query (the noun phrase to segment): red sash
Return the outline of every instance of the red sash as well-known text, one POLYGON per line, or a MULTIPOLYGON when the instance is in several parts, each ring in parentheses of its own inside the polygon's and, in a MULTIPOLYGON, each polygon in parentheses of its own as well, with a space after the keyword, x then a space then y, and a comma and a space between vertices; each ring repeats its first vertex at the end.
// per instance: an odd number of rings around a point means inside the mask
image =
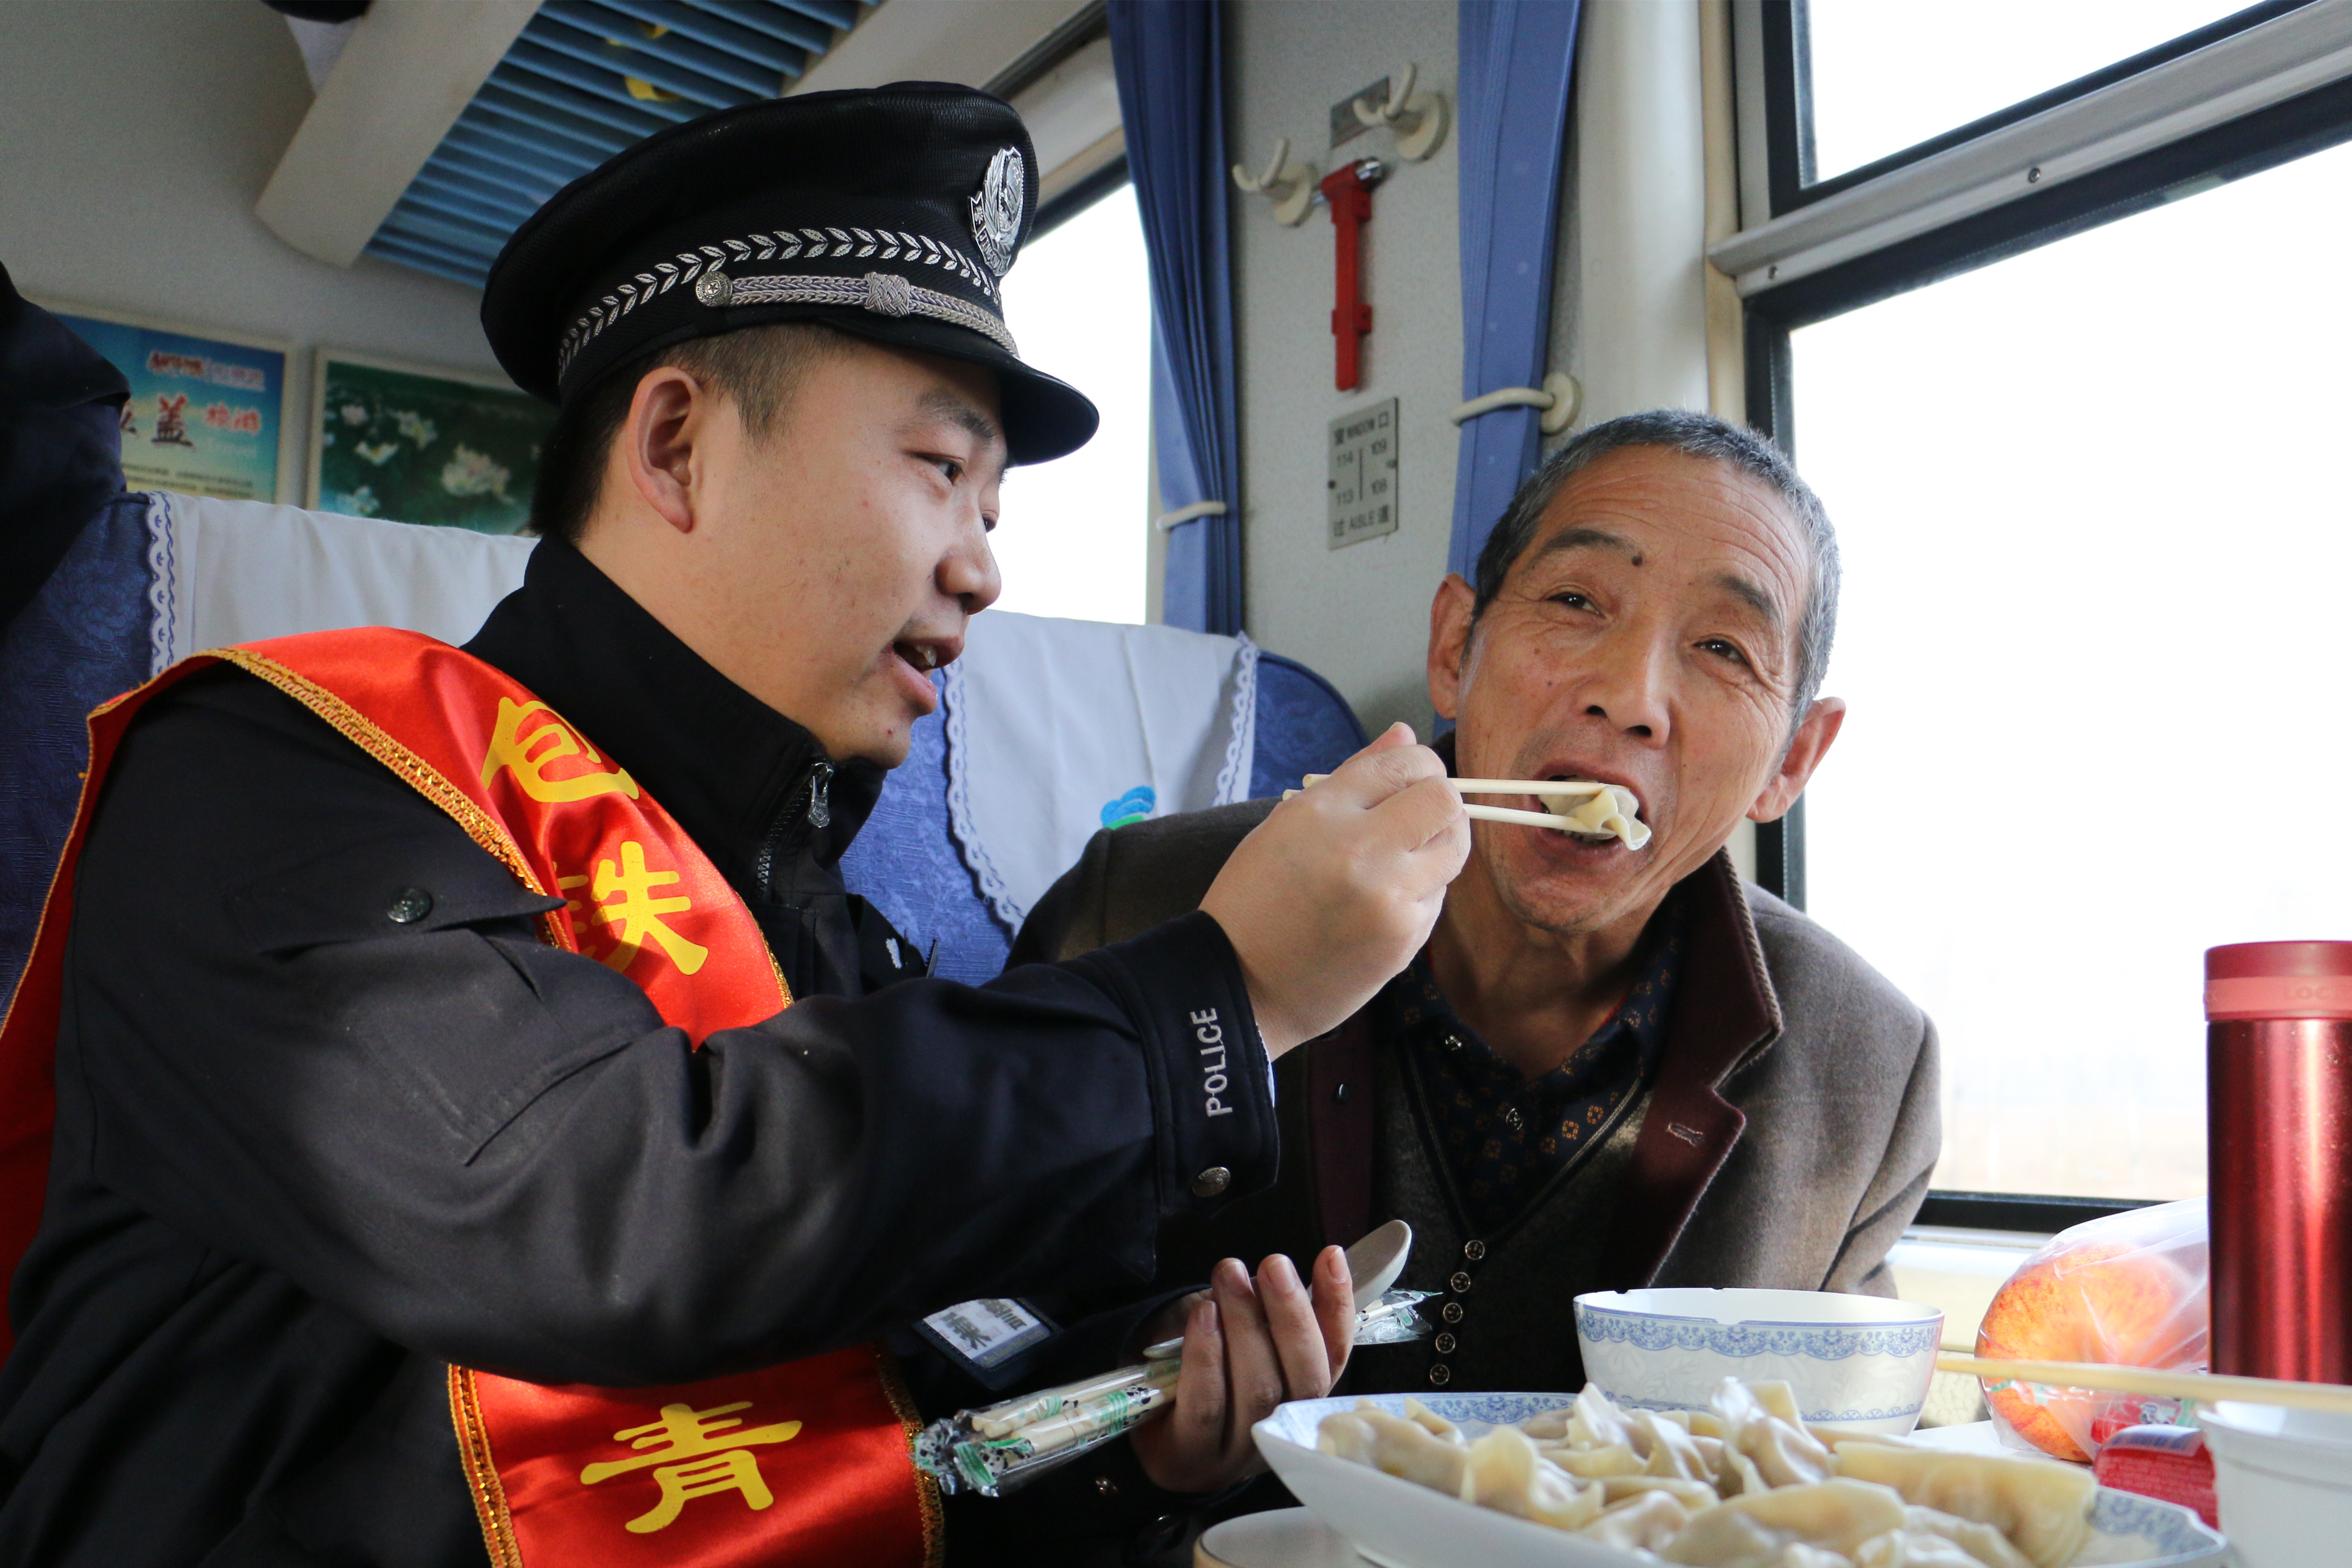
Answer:
MULTIPOLYGON (((89 772, 26 971, 0 1031, 0 1279, 13 1276, 41 1216, 55 1110, 53 1067, 74 868, 104 775, 134 714, 154 694, 212 663, 231 662, 293 696, 447 813, 532 892, 569 901, 541 919, 543 940, 625 973, 698 1045, 711 1030, 756 1023, 792 1001, 751 914, 690 838, 639 786, 530 692, 491 666, 420 634, 366 628, 285 638, 195 656, 92 713, 89 772)), ((726 1568, 782 1563, 936 1563, 941 1549, 935 1483, 914 1469, 909 1447, 919 1422, 881 1347, 866 1346, 692 1385, 633 1390, 536 1385, 452 1366, 450 1405, 468 1487, 496 1568, 564 1568, 576 1563, 726 1568)), ((0 1355, 12 1340, 0 1321, 0 1355)))

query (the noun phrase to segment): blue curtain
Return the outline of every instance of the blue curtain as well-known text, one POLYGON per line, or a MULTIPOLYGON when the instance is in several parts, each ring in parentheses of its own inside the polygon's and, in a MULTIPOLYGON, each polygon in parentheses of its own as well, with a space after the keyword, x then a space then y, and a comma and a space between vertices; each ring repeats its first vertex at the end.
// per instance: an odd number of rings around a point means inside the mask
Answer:
MULTIPOLYGON (((1546 371, 1557 226, 1572 58, 1580 8, 1578 0, 1459 0, 1459 207, 1465 401, 1500 388, 1538 386, 1546 371)), ((1514 491, 1538 459, 1538 411, 1517 406, 1471 419, 1462 426, 1449 569, 1471 577, 1478 552, 1514 491)))
POLYGON ((1108 16, 1130 170, 1150 254, 1153 307, 1153 424, 1161 504, 1171 510, 1210 500, 1224 502, 1226 514, 1182 523, 1169 534, 1163 618, 1170 626, 1230 635, 1242 630, 1243 590, 1234 341, 1222 81, 1222 34, 1217 0, 1108 0, 1108 16))

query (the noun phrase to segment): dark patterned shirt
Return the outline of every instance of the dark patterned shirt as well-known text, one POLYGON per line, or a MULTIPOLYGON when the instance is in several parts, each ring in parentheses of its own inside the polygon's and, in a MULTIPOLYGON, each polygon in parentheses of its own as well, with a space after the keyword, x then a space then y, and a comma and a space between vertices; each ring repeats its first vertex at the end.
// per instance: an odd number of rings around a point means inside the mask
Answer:
POLYGON ((1616 1110, 1633 1095, 1656 1059, 1684 942, 1678 900, 1668 900, 1645 934, 1636 980, 1615 1013, 1560 1066, 1531 1079, 1498 1055, 1454 1011, 1421 956, 1381 992, 1380 1016, 1386 1037, 1402 1045, 1474 1234, 1490 1237, 1514 1219, 1546 1185, 1601 1141, 1616 1110))

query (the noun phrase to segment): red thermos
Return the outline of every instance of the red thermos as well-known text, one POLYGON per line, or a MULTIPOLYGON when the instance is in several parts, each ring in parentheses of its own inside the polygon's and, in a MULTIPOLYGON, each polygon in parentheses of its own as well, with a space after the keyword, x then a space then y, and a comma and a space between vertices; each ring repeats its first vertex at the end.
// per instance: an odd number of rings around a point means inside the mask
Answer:
POLYGON ((2206 1005, 2209 1021, 2209 1158, 2213 1372, 2334 1383, 2352 1382, 2352 942, 2247 942, 2211 948, 2206 957, 2206 1005))

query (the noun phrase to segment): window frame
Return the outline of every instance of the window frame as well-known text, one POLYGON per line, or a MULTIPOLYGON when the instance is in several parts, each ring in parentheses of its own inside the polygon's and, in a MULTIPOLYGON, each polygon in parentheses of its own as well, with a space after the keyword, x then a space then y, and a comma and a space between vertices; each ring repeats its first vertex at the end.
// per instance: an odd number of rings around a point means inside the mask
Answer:
MULTIPOLYGON (((1743 290, 1747 421, 1793 458, 1799 453, 1792 377, 1791 334, 1800 328, 1976 269, 2210 187, 2352 140, 2352 69, 2344 75, 2043 187, 2024 188, 1958 220, 1898 238, 1780 283, 1766 279, 1743 290)), ((1764 224, 1850 192, 1893 191, 1928 161, 2069 105, 2095 108, 2097 95, 2128 88, 2151 70, 2323 4, 2323 0, 2267 0, 2189 34, 1827 181, 1803 182, 1811 158, 1810 47, 1806 0, 1734 0, 1734 79, 1744 226, 1741 234, 1709 248, 1717 265, 1764 224)), ((2048 1233, 2146 1204, 2076 1196, 1930 1191, 1917 1224, 2048 1233)), ((1779 822, 1758 825, 1756 846, 1759 885, 1802 910, 1805 904, 1805 801, 1801 797, 1779 822)))
MULTIPOLYGON (((982 89, 1009 102, 1087 46, 1108 36, 1108 0, 1090 0, 986 82, 982 89)), ((1129 156, 1123 150, 1117 157, 1039 204, 1026 243, 1034 242, 1131 182, 1129 156)))
POLYGON ((1759 9, 1766 123, 1769 129, 1766 167, 1771 213, 1777 216, 1819 202, 2136 76, 2314 3, 2310 0, 2264 0, 2181 36, 1822 181, 1813 179, 1809 0, 1768 0, 1759 9))

